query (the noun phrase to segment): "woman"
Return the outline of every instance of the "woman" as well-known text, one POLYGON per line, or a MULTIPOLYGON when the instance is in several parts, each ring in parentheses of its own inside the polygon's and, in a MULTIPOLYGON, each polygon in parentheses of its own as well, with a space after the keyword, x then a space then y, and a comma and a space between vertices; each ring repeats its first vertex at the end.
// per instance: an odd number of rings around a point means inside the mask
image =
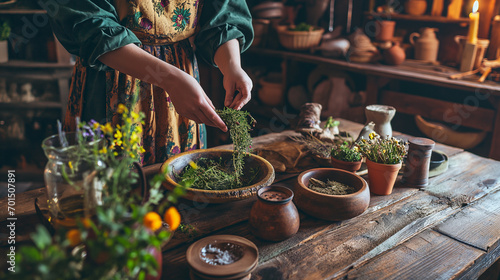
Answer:
POLYGON ((75 1, 65 1, 51 17, 51 24, 58 39, 69 52, 78 56, 72 78, 65 124, 67 130, 75 130, 75 116, 85 120, 95 119, 101 122, 118 123, 119 117, 116 112, 119 102, 131 106, 135 112, 143 111, 146 116, 142 141, 145 152, 142 158, 143 165, 162 162, 173 154, 206 146, 205 124, 227 131, 225 124, 216 113, 212 103, 198 83, 198 69, 192 46, 193 36, 197 54, 214 66, 218 66, 224 76, 224 87, 226 91, 225 105, 238 110, 249 101, 252 82, 240 66, 240 52, 248 48, 253 38, 250 14, 245 2, 241 0, 217 0, 213 1, 193 0, 79 0, 75 1), (137 104, 130 104, 134 94, 140 95, 137 104))

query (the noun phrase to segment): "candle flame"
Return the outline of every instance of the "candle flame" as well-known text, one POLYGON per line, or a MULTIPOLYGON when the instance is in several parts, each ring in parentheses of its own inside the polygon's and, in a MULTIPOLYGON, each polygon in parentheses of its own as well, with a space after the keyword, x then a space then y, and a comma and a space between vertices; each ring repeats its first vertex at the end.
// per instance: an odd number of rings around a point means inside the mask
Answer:
POLYGON ((476 13, 478 10, 479 3, 478 0, 476 0, 473 5, 473 13, 476 13))

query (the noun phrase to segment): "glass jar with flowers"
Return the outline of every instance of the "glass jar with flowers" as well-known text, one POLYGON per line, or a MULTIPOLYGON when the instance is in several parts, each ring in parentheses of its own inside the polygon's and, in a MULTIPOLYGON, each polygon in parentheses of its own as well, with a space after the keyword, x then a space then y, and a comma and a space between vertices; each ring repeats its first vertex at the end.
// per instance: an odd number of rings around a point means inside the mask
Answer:
POLYGON ((332 167, 345 170, 353 173, 360 169, 362 162, 362 157, 357 146, 351 147, 347 141, 345 141, 340 145, 336 145, 332 148, 331 155, 331 163, 332 167))
POLYGON ((398 173, 401 168, 403 159, 407 152, 406 145, 403 140, 399 140, 393 137, 388 137, 384 139, 374 132, 369 135, 369 139, 363 139, 357 144, 361 153, 366 159, 370 188, 372 193, 380 195, 388 195, 392 193, 392 190, 397 178, 398 173))
MULTIPOLYGON (((152 180, 148 195, 144 198, 135 191, 135 185, 139 176, 131 167, 138 161, 142 147, 139 140, 139 133, 141 133, 143 113, 131 112, 125 105, 119 105, 117 112, 121 115, 121 125, 101 124, 93 121, 78 124, 76 151, 87 156, 82 162, 92 167, 83 187, 83 195, 86 202, 84 207, 92 210, 74 216, 75 228, 58 227, 52 237, 47 229, 40 224, 32 237, 34 246, 22 246, 16 257, 17 268, 15 275, 16 279, 160 279, 162 263, 160 246, 167 241, 180 224, 181 217, 175 206, 179 197, 185 194, 185 189, 193 182, 185 181, 169 193, 164 193, 160 188, 166 174, 157 174, 152 180), (85 144, 87 134, 97 135, 104 143, 99 146, 85 144), (91 165, 96 162, 101 162, 100 167, 91 165)), ((63 172, 67 184, 75 184, 74 179, 67 171, 63 172)))

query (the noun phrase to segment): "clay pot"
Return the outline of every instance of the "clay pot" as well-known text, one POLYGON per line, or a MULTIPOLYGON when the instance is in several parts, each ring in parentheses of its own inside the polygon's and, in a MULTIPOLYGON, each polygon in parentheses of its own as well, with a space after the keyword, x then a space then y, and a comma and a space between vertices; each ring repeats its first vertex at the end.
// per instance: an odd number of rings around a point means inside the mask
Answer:
POLYGON ((427 6, 427 1, 425 0, 407 0, 404 5, 405 9, 405 12, 408 14, 417 16, 422 15, 426 12, 427 6))
POLYGON ((375 105, 370 105, 366 106, 365 110, 365 114, 368 122, 373 122, 375 123, 374 127, 374 131, 378 134, 383 138, 392 137, 392 127, 390 123, 396 112, 395 108, 391 106, 381 105, 373 104, 375 105))
POLYGON ((259 190, 258 195, 258 199, 251 209, 249 223, 251 233, 262 239, 272 241, 282 241, 292 236, 299 230, 300 220, 297 209, 292 201, 293 197, 293 192, 288 188, 281 186, 269 186, 259 190))
POLYGON ((361 160, 356 162, 350 162, 337 159, 333 157, 331 157, 331 166, 334 168, 345 170, 353 173, 357 171, 361 168, 362 162, 361 160))
POLYGON ((383 52, 383 54, 384 62, 389 65, 399 65, 403 63, 406 57, 405 51, 398 45, 400 44, 394 44, 393 46, 383 52))
POLYGON ((314 217, 330 221, 341 221, 355 217, 363 213, 368 207, 370 200, 370 192, 367 184, 365 180, 359 176, 353 173, 344 170, 331 168, 316 168, 301 173, 298 178, 298 184, 295 190, 295 196, 294 201, 298 208, 304 212, 314 217), (310 177, 320 180, 324 180, 328 179, 337 181, 354 187, 357 191, 354 193, 346 195, 330 195, 319 193, 308 188, 310 177))
POLYGON ((382 21, 376 21, 377 30, 378 32, 374 38, 378 41, 391 41, 393 38, 396 22, 394 21, 380 20, 382 21))
POLYGON ((368 159, 366 161, 368 172, 369 181, 370 187, 371 192, 378 195, 387 195, 391 194, 398 175, 398 173, 402 166, 402 163, 394 164, 384 164, 373 162, 368 159))
POLYGON ((271 106, 276 106, 282 104, 284 101, 284 91, 283 87, 281 74, 277 73, 273 73, 265 77, 263 77, 259 80, 260 88, 258 91, 258 96, 260 100, 266 105, 271 106))

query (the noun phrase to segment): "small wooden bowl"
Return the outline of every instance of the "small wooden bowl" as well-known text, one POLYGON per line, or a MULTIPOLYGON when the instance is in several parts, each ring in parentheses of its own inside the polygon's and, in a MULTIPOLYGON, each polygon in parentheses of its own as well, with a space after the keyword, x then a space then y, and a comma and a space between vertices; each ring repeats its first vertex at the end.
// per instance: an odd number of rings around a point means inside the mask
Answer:
MULTIPOLYGON (((252 154, 245 158, 245 172, 258 167, 258 173, 251 185, 235 189, 221 190, 205 190, 193 188, 188 188, 184 198, 194 201, 205 203, 221 203, 245 199, 256 195, 258 190, 263 187, 268 186, 274 181, 275 175, 274 169, 268 161, 259 156, 252 154)), ((181 153, 170 158, 162 164, 161 169, 163 172, 168 166, 170 169, 163 184, 168 190, 172 190, 178 185, 176 177, 191 161, 196 162, 201 158, 217 160, 231 160, 233 151, 232 150, 212 149, 196 150, 181 153)), ((244 176, 249 175, 244 172, 244 176)))
POLYGON ((331 221, 339 221, 349 219, 362 214, 368 207, 370 200, 370 192, 367 184, 365 180, 356 174, 343 170, 331 168, 318 168, 306 171, 300 174, 298 178, 298 185, 295 192, 294 202, 299 209, 312 216, 318 218, 331 221), (357 189, 355 193, 344 195, 330 195, 319 193, 308 188, 309 180, 312 177, 321 180, 334 180, 351 186, 357 189))

